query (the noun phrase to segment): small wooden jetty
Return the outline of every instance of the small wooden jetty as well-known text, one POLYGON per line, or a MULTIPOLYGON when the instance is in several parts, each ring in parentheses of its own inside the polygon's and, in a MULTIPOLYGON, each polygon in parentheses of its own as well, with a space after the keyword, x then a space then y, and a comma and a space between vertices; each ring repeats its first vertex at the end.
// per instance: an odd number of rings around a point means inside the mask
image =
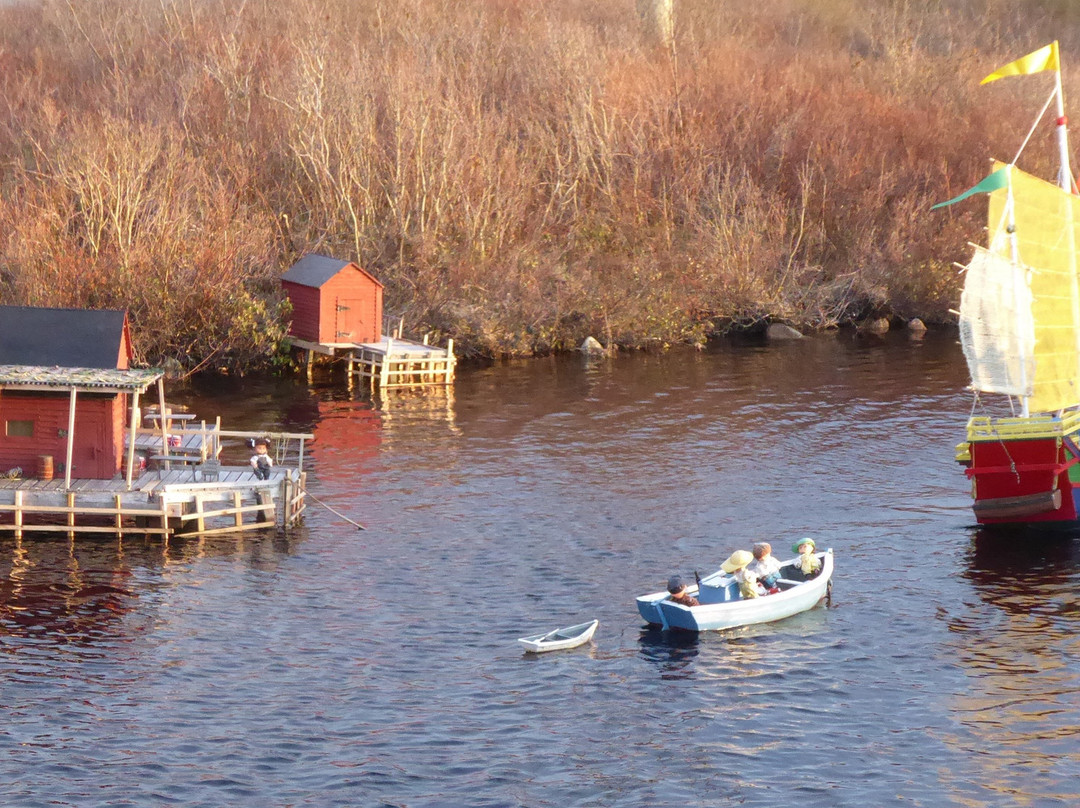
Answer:
POLYGON ((211 423, 171 409, 166 403, 162 370, 130 368, 131 344, 125 312, 0 307, 0 482, 0 533, 8 532, 19 538, 31 533, 108 533, 119 536, 135 533, 170 535, 176 533, 205 534, 294 524, 305 508, 306 474, 303 467, 304 449, 311 434, 224 431, 218 418, 211 423), (269 437, 277 460, 264 480, 246 460, 242 440, 269 437), (147 391, 157 387, 156 411, 143 413, 140 403, 147 391), (225 456, 234 458, 232 465, 222 464, 225 456))
POLYGON ((382 298, 383 286, 374 276, 354 263, 313 254, 304 257, 281 277, 282 286, 294 309, 289 334, 291 345, 305 352, 307 373, 310 380, 316 354, 345 359, 350 387, 356 380, 374 390, 377 385, 381 389, 453 384, 456 363, 451 339, 445 349, 429 344, 427 336, 419 342, 403 339, 403 322, 399 321, 395 328, 384 323, 382 298))
POLYGON ((11 533, 17 538, 36 533, 63 533, 72 538, 78 534, 106 533, 119 537, 135 534, 157 534, 166 537, 175 534, 207 535, 241 530, 293 525, 305 509, 306 473, 296 468, 275 467, 268 480, 257 479, 250 466, 220 466, 212 476, 185 468, 142 472, 129 487, 124 480, 84 480, 0 479, 0 532, 11 533))
MULTIPOLYGON (((63 533, 73 538, 77 534, 107 533, 120 537, 134 533, 163 535, 184 534, 204 535, 295 524, 306 507, 306 473, 303 466, 305 446, 314 436, 306 433, 272 433, 221 430, 220 422, 191 424, 194 416, 173 413, 167 406, 145 416, 147 425, 138 425, 138 401, 142 386, 161 382, 160 371, 97 371, 90 375, 100 383, 92 388, 99 396, 107 376, 116 389, 126 389, 133 402, 132 427, 124 442, 126 468, 109 478, 82 478, 72 473, 72 462, 60 463, 65 474, 54 478, 51 463, 27 474, 8 472, 0 478, 0 532, 12 533, 17 538, 36 533, 63 533), (232 441, 231 455, 246 451, 244 441, 266 437, 276 450, 277 459, 267 479, 259 479, 251 465, 240 460, 224 465, 221 451, 232 441)), ((41 377, 60 376, 74 400, 80 388, 72 382, 71 368, 31 369, 0 366, 0 395, 18 387, 28 373, 37 377, 36 389, 47 383, 41 377)), ((67 433, 71 444, 76 432, 67 433)))
POLYGON ((384 336, 379 341, 366 343, 334 344, 318 344, 292 338, 292 345, 307 352, 306 367, 310 379, 312 373, 313 353, 343 358, 347 366, 347 376, 350 386, 357 382, 373 390, 377 387, 383 390, 406 387, 444 386, 453 384, 457 360, 453 353, 453 340, 449 340, 447 347, 443 348, 394 336, 384 336))

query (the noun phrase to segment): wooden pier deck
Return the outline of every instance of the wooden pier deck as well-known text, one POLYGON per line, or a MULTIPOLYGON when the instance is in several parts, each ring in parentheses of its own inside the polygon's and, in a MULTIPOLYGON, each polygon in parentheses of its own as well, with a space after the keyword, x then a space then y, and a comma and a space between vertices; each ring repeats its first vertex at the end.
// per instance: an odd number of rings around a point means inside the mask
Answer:
POLYGON ((169 535, 177 533, 209 534, 228 531, 272 527, 279 523, 286 528, 292 526, 306 507, 306 473, 296 468, 274 466, 268 480, 258 478, 250 466, 221 466, 213 479, 205 479, 198 467, 189 466, 167 470, 144 471, 129 488, 123 478, 73 480, 68 488, 61 479, 0 479, 0 532, 13 533, 17 538, 31 533, 109 533, 120 536, 130 532, 169 535))
POLYGON ((314 354, 341 356, 347 364, 347 376, 350 386, 355 382, 367 385, 372 391, 377 387, 383 390, 398 388, 451 385, 454 381, 456 365, 452 338, 444 348, 413 340, 384 335, 378 342, 362 343, 315 343, 290 337, 293 346, 306 351, 308 376, 310 380, 314 354))

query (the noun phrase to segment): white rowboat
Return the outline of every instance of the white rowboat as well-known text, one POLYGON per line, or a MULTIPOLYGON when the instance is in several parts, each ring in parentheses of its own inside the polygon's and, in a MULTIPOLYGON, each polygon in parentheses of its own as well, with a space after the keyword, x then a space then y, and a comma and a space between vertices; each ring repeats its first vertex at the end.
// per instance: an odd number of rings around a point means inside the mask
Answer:
POLYGON ((590 622, 559 629, 546 633, 523 638, 519 638, 518 642, 524 645, 527 652, 536 653, 572 648, 588 642, 592 637, 600 621, 594 619, 590 622))

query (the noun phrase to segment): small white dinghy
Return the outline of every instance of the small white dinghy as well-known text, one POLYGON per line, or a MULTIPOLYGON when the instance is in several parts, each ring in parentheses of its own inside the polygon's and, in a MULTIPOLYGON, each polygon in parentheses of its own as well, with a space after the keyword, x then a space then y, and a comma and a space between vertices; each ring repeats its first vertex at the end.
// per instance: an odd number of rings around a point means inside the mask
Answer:
POLYGON ((524 645, 527 652, 536 653, 573 648, 588 642, 592 637, 598 625, 599 620, 595 619, 589 622, 565 628, 557 629, 547 633, 523 638, 519 638, 518 642, 524 645))

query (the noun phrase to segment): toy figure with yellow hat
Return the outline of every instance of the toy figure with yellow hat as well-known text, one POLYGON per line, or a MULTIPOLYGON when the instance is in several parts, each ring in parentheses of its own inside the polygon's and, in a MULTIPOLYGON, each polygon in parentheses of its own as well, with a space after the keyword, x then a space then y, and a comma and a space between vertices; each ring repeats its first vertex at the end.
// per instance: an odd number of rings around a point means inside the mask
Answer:
POLYGON ((748 569, 748 565, 755 559, 751 551, 737 550, 721 565, 721 569, 726 573, 733 575, 739 586, 741 598, 755 598, 764 593, 759 588, 757 575, 748 569))

